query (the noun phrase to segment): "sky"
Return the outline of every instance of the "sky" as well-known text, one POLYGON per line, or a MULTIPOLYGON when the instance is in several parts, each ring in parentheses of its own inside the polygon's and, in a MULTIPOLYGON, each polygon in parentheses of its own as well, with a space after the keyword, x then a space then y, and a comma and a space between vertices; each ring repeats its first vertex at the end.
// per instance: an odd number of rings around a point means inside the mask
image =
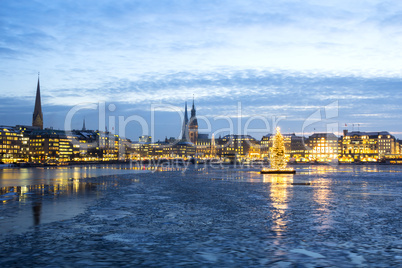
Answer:
POLYGON ((0 125, 31 125, 37 81, 39 71, 45 127, 80 129, 84 118, 88 129, 101 129, 105 127, 135 141, 142 134, 152 135, 154 140, 180 136, 185 100, 190 107, 194 98, 201 133, 218 136, 228 134, 250 134, 258 139, 280 127, 283 133, 306 135, 316 132, 334 132, 341 135, 342 129, 366 131, 388 131, 402 139, 402 66, 402 1, 327 0, 230 1, 194 0, 105 1, 101 0, 75 1, 26 1, 0 0, 0 125))

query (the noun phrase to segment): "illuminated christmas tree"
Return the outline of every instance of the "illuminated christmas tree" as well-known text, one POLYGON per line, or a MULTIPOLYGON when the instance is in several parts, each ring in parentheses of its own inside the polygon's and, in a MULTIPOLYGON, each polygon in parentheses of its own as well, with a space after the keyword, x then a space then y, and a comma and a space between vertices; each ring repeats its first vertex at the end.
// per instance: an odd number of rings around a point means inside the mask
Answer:
POLYGON ((285 148, 283 136, 281 135, 279 126, 278 128, 277 126, 277 130, 276 134, 273 139, 273 143, 272 147, 270 151, 270 162, 271 168, 269 169, 265 169, 265 168, 260 172, 263 173, 270 173, 274 174, 289 173, 294 174, 295 170, 291 168, 287 168, 287 162, 285 154, 285 148))
POLYGON ((287 164, 287 162, 285 156, 285 147, 283 137, 280 132, 279 126, 276 130, 277 130, 277 132, 273 139, 273 145, 271 149, 270 160, 271 165, 271 169, 280 170, 285 169, 287 164))

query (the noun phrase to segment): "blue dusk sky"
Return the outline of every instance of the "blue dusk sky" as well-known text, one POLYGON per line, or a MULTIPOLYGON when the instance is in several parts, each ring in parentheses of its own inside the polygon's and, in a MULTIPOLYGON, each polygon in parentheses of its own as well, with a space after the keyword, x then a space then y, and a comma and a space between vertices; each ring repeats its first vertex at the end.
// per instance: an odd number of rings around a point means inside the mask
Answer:
POLYGON ((201 132, 219 136, 230 132, 243 134, 246 127, 258 130, 247 132, 259 139, 278 124, 284 132, 304 133, 332 131, 339 133, 345 128, 364 131, 389 131, 399 138, 402 134, 402 1, 349 0, 257 1, 164 0, 120 1, 50 1, 0 0, 0 125, 31 124, 38 72, 40 73, 44 126, 64 130, 66 118, 73 113, 72 128, 81 128, 84 117, 87 128, 98 129, 103 126, 99 119, 100 107, 106 106, 106 126, 117 131, 119 127, 119 116, 125 120, 131 116, 138 121, 127 123, 125 136, 136 141, 141 134, 152 134, 156 140, 180 135, 182 111, 186 100, 190 107, 194 95, 201 132))

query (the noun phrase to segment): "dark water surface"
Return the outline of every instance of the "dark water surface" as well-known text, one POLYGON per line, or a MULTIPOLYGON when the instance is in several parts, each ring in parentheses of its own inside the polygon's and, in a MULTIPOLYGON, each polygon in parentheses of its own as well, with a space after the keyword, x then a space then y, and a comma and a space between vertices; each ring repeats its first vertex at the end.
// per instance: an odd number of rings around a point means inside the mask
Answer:
MULTIPOLYGON (((141 172, 148 172, 145 167, 138 170, 126 169, 128 165, 99 165, 97 166, 82 166, 70 167, 6 169, 0 170, 0 201, 3 205, 0 209, 0 233, 6 233, 10 232, 21 233, 38 224, 67 219, 83 212, 88 205, 95 200, 102 196, 102 191, 111 185, 128 184, 123 180, 118 180, 111 183, 109 179, 91 182, 91 178, 109 175, 121 175, 141 172)), ((401 196, 402 176, 402 167, 386 165, 369 165, 365 166, 347 165, 332 166, 328 165, 295 166, 297 171, 297 175, 261 175, 257 169, 244 166, 191 166, 186 171, 183 166, 165 170, 183 171, 180 176, 244 182, 261 182, 271 184, 272 199, 278 204, 278 209, 285 209, 291 198, 295 187, 308 186, 315 190, 311 198, 321 205, 329 204, 334 196, 332 188, 342 185, 355 188, 346 197, 352 195, 367 199, 371 196, 396 197, 401 196)), ((331 222, 328 217, 319 228, 327 228, 331 222)))
POLYGON ((9 236, 0 233, 3 249, 0 253, 0 265, 12 267, 16 264, 39 267, 46 266, 140 266, 158 266, 257 267, 261 266, 276 267, 402 267, 402 167, 386 165, 342 165, 336 166, 310 165, 296 165, 297 175, 284 175, 260 174, 258 169, 238 166, 192 166, 186 171, 182 168, 165 169, 141 174, 120 170, 123 174, 93 178, 84 171, 75 175, 79 180, 58 179, 54 180, 40 179, 40 184, 32 184, 39 178, 26 179, 29 186, 7 186, 2 188, 1 196, 3 203, 0 223, 13 232, 29 228, 21 226, 26 222, 31 226, 40 223, 34 230, 21 235, 9 236))
POLYGON ((85 208, 98 198, 102 197, 102 192, 108 188, 129 183, 125 180, 111 181, 110 178, 104 179, 96 179, 96 177, 102 176, 137 173, 147 171, 121 169, 128 166, 116 165, 94 165, 90 166, 23 168, 13 168, 0 170, 0 233, 21 233, 26 231, 31 227, 50 222, 68 219, 83 212, 85 208))

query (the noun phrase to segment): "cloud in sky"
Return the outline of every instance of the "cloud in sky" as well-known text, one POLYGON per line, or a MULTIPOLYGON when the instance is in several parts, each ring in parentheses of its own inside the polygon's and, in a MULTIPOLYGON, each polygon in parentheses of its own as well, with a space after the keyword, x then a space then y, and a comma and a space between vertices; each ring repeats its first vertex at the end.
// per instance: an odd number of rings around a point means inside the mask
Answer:
MULTIPOLYGON (((50 110, 65 109, 84 102, 108 101, 121 105, 121 112, 148 111, 151 103, 181 104, 195 95, 200 116, 231 115, 239 100, 246 111, 243 116, 257 114, 270 115, 285 115, 289 122, 300 120, 317 108, 339 99, 341 122, 364 122, 368 128, 397 128, 390 120, 399 120, 402 78, 400 63, 402 59, 402 1, 295 1, 201 1, 197 0, 181 1, 16 1, 4 0, 0 12, 0 93, 10 101, 4 104, 3 111, 15 103, 33 99, 36 82, 36 72, 41 71, 43 102, 50 110)), ((297 123, 289 123, 289 130, 297 131, 297 123)), ((29 110, 24 110, 16 120, 24 117, 29 110)))

